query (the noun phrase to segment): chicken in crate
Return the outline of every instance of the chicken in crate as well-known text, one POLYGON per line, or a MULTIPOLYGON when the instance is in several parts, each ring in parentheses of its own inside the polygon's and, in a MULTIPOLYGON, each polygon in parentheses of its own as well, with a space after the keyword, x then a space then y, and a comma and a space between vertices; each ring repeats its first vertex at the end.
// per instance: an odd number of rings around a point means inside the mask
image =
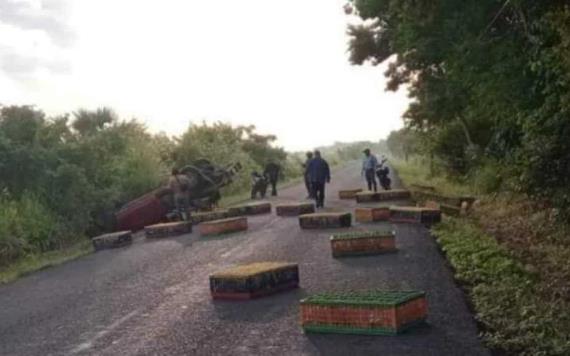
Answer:
MULTIPOLYGON (((201 159, 180 169, 180 173, 186 175, 192 183, 187 189, 189 198, 190 209, 195 211, 212 209, 221 198, 220 189, 232 183, 234 177, 242 168, 240 163, 235 163, 224 167, 216 165, 205 159, 201 159)), ((114 215, 114 231, 128 230, 135 231, 140 230, 147 226, 167 221, 177 220, 177 212, 175 207, 173 191, 168 186, 163 186, 140 197, 124 205, 114 215)))

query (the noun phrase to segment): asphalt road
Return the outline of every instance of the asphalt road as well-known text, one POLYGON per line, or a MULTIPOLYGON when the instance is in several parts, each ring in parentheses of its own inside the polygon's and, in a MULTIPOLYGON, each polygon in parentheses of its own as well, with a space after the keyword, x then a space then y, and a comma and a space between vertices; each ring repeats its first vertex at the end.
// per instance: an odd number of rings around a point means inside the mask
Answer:
MULTIPOLYGON (((428 230, 420 226, 402 224, 396 225, 398 253, 371 257, 332 259, 328 231, 301 231, 296 218, 280 218, 272 214, 249 218, 250 231, 218 238, 201 238, 197 232, 179 237, 152 241, 139 237, 129 247, 99 252, 61 266, 41 271, 0 288, 0 355, 352 355, 489 355, 477 339, 477 330, 462 293, 454 284, 451 273, 428 230), (428 325, 397 336, 305 335, 299 327, 299 299, 315 292, 361 290, 367 289, 426 290, 429 306, 428 325), (244 302, 212 302, 209 293, 208 274, 238 263, 273 260, 299 263, 301 279, 300 289, 266 298, 244 302)), ((332 184, 328 186, 327 209, 352 211, 355 202, 337 200, 337 190, 363 186, 357 166, 351 166, 334 172, 332 184)), ((305 196, 304 186, 298 185, 283 190, 274 202, 296 201, 305 196)))

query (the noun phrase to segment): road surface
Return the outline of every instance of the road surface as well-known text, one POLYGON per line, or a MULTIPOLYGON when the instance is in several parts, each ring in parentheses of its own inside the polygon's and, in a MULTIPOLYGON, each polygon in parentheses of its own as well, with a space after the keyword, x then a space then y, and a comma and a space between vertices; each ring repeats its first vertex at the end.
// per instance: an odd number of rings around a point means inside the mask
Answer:
MULTIPOLYGON (((250 231, 218 238, 201 238, 197 232, 179 237, 152 241, 139 237, 129 247, 99 252, 60 266, 41 271, 0 288, 0 355, 309 355, 489 355, 477 339, 477 330, 462 293, 453 282, 452 275, 428 230, 420 226, 403 224, 396 225, 398 253, 371 257, 332 259, 328 231, 301 231, 296 218, 280 218, 272 214, 249 218, 250 231), (426 291, 429 305, 428 325, 399 336, 304 335, 299 326, 299 299, 315 292, 362 290, 367 289, 417 289, 426 291), (249 302, 212 302, 209 293, 209 274, 234 264, 269 260, 297 262, 300 266, 301 289, 249 302)), ((328 186, 327 209, 352 211, 355 202, 337 200, 337 190, 363 186, 357 166, 353 165, 334 172, 332 184, 328 186)), ((304 187, 300 184, 283 190, 273 202, 297 201, 305 196, 304 187)))

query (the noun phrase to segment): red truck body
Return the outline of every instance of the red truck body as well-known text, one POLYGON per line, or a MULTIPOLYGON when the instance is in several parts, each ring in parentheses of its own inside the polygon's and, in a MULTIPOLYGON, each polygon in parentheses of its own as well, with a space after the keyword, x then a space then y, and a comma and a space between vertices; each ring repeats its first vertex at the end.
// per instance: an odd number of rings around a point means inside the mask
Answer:
POLYGON ((129 230, 134 231, 140 230, 147 226, 159 223, 163 220, 168 212, 168 209, 157 196, 157 191, 153 191, 133 201, 122 207, 120 211, 116 213, 117 231, 129 230))
MULTIPOLYGON (((115 231, 126 231, 124 230, 136 231, 140 230, 147 226, 153 225, 165 221, 172 205, 172 191, 165 186, 144 195, 139 198, 128 203, 121 208, 115 215, 115 231)), ((192 175, 196 185, 189 190, 191 200, 191 204, 195 207, 200 207, 200 203, 210 206, 219 199, 219 189, 231 183, 234 175, 241 170, 241 165, 237 163, 224 167, 213 165, 207 160, 203 159, 194 162, 192 165, 186 166, 179 171, 183 174, 192 175)))

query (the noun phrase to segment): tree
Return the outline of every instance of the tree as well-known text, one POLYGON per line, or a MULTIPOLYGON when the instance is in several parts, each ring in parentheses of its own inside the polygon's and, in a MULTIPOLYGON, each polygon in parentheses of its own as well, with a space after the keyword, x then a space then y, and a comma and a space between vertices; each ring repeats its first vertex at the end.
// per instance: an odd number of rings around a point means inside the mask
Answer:
POLYGON ((355 64, 389 62, 387 90, 397 90, 405 84, 413 101, 404 117, 406 128, 422 133, 430 142, 423 147, 442 160, 452 173, 464 174, 490 160, 515 167, 507 171, 520 175, 513 180, 524 183, 519 187, 536 196, 547 197, 570 215, 570 196, 569 191, 570 163, 567 153, 569 149, 570 115, 568 94, 570 87, 570 42, 570 10, 566 1, 539 2, 528 0, 507 1, 487 0, 428 0, 353 0, 354 12, 362 18, 363 23, 349 27, 351 61, 355 64))

